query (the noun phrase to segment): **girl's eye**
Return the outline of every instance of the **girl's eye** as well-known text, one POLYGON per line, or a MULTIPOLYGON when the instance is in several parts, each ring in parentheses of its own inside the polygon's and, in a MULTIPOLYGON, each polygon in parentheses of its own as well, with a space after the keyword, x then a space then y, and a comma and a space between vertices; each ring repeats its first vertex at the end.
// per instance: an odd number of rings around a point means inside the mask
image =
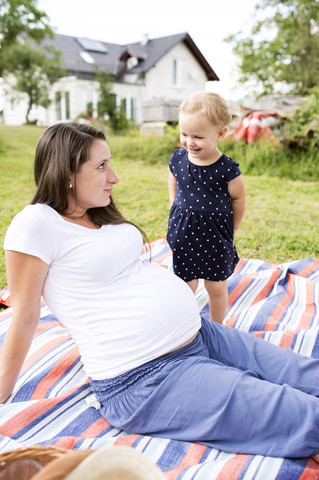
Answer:
POLYGON ((100 169, 104 170, 105 166, 105 162, 104 162, 100 164, 98 168, 99 169, 100 169))

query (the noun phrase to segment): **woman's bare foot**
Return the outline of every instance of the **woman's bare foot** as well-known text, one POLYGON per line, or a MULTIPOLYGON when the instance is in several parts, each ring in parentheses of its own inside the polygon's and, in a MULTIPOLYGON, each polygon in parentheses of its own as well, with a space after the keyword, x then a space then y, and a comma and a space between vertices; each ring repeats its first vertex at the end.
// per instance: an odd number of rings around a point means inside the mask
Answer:
POLYGON ((319 454, 316 455, 311 458, 316 461, 318 464, 319 462, 319 454))

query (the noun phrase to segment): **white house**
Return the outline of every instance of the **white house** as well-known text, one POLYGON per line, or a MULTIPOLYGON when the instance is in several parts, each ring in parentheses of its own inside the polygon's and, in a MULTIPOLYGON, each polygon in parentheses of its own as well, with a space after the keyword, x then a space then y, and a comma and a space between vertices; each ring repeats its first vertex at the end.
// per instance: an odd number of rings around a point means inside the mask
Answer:
MULTIPOLYGON (((59 121, 74 120, 89 110, 93 111, 93 117, 97 117, 97 106, 99 98, 99 85, 96 79, 96 70, 111 73, 114 79, 113 88, 117 101, 126 111, 126 116, 138 125, 157 122, 171 122, 177 119, 177 106, 189 95, 195 91, 204 89, 207 81, 219 80, 217 76, 187 32, 155 39, 143 38, 141 42, 125 45, 120 45, 89 39, 56 34, 53 38, 47 37, 40 46, 49 46, 61 52, 62 63, 67 75, 52 85, 51 96, 52 102, 47 109, 34 106, 30 114, 30 119, 37 121, 38 125, 48 126, 59 121)), ((16 93, 9 93, 5 85, 2 90, 3 96, 1 102, 3 123, 10 125, 19 125, 25 123, 26 105, 25 99, 16 93)))

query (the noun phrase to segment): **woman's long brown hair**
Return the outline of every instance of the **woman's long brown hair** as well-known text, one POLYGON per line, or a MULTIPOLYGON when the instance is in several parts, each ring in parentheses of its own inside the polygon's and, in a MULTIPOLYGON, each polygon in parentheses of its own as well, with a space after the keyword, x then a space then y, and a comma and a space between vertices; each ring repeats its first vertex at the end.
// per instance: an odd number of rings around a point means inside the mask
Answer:
MULTIPOLYGON (((96 128, 90 125, 73 122, 65 122, 56 124, 46 129, 41 136, 38 142, 36 149, 34 163, 34 175, 37 188, 31 204, 41 203, 48 205, 61 214, 65 214, 68 207, 68 198, 70 179, 70 173, 75 173, 79 171, 81 167, 89 158, 89 150, 95 140, 100 139, 106 141, 106 137, 103 131, 96 128)), ((128 223, 133 225, 140 230, 145 243, 148 242, 146 234, 137 226, 123 217, 116 205, 111 197, 110 204, 104 207, 91 208, 88 211, 90 218, 95 225, 100 226, 108 224, 119 224, 128 223)), ((74 189, 76 196, 76 179, 74 189)))

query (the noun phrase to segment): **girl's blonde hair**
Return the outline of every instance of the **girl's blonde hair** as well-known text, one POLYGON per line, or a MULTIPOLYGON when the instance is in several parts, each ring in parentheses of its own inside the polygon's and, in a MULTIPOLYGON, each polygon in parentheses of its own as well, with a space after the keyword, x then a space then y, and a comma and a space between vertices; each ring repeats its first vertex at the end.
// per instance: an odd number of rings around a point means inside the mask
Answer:
POLYGON ((202 115, 214 125, 222 127, 235 127, 240 122, 241 118, 235 109, 231 108, 221 96, 213 92, 199 91, 192 95, 182 103, 179 109, 179 115, 184 114, 196 114, 198 113, 202 115))

